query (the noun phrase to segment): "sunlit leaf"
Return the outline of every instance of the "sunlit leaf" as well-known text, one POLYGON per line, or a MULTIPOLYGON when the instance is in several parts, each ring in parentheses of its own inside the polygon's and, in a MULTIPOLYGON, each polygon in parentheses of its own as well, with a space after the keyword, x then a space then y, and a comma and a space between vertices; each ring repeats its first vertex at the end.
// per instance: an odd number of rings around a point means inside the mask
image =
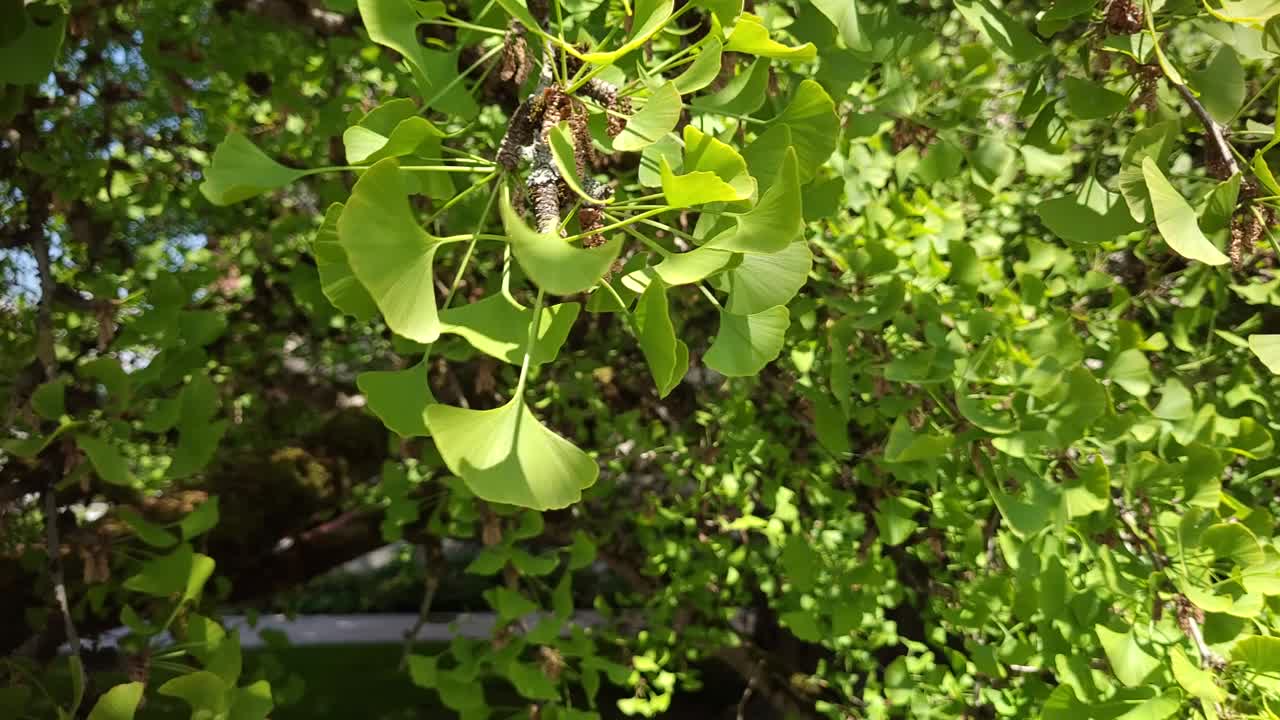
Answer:
POLYGON ((373 299, 391 330, 407 338, 425 343, 435 342, 440 331, 435 295, 433 263, 436 252, 445 241, 426 232, 415 219, 395 159, 386 159, 375 164, 358 180, 338 221, 338 236, 354 274, 373 299))
POLYGON ((338 234, 338 221, 344 208, 341 203, 333 203, 327 210, 323 223, 312 242, 312 251, 315 258, 323 293, 335 307, 362 322, 370 321, 377 314, 377 305, 364 287, 357 279, 352 271, 338 234))
POLYGON ((541 510, 565 507, 579 501, 582 491, 596 482, 599 467, 587 454, 541 424, 528 408, 522 397, 516 396, 502 407, 491 410, 471 410, 436 404, 427 408, 427 420, 439 450, 450 470, 462 478, 473 493, 485 500, 541 510))
MULTIPOLYGON (((443 311, 440 316, 443 333, 458 334, 479 351, 514 365, 521 364, 528 338, 528 329, 534 318, 533 309, 520 305, 503 292, 478 301, 443 311)), ((579 313, 580 304, 571 302, 543 308, 538 333, 530 360, 535 365, 553 361, 559 353, 579 313)))
POLYGON ((1254 334, 1249 336, 1248 343, 1250 348, 1268 370, 1275 374, 1280 375, 1280 334, 1254 334))
POLYGON ((660 30, 671 16, 674 8, 674 0, 635 0, 631 36, 614 50, 583 53, 582 58, 587 62, 599 65, 606 65, 614 63, 628 53, 642 46, 660 30))
POLYGON ((572 295, 592 288, 612 265, 621 250, 621 238, 617 237, 596 248, 577 248, 556 235, 536 233, 520 218, 512 206, 508 192, 504 190, 500 205, 500 212, 515 258, 528 276, 537 286, 550 293, 558 295, 572 295))
POLYGON ((683 104, 678 91, 673 83, 668 82, 657 88, 642 108, 628 119, 625 129, 613 140, 613 149, 623 152, 636 152, 656 142, 676 127, 683 109, 683 104))
POLYGON ((760 17, 749 13, 743 13, 739 18, 725 46, 726 51, 743 53, 760 57, 793 61, 803 61, 815 59, 817 52, 816 47, 811 43, 793 47, 782 44, 771 38, 768 30, 760 17))
POLYGON ((800 83, 790 103, 775 121, 788 125, 791 133, 791 142, 798 156, 801 183, 806 183, 814 177, 817 171, 831 156, 839 143, 841 126, 832 98, 817 82, 807 79, 800 83))
POLYGON ((144 684, 140 682, 131 682, 112 687, 100 697, 88 716, 88 720, 132 720, 144 693, 144 684))
POLYGON ((1130 631, 1123 633, 1116 632, 1099 624, 1095 630, 1114 674, 1126 687, 1136 687, 1142 685, 1161 665, 1160 661, 1143 650, 1130 631))
POLYGON ((750 253, 774 253, 785 249, 793 242, 801 238, 804 231, 803 211, 797 158, 794 150, 787 148, 777 182, 763 195, 755 207, 745 213, 731 215, 737 226, 725 231, 710 240, 705 246, 712 248, 750 253))
POLYGON ((1143 172, 1150 195, 1156 224, 1161 234, 1172 249, 1184 257, 1211 265, 1225 265, 1230 259, 1214 246, 1199 228, 1196 212, 1169 182, 1151 157, 1145 157, 1142 162, 1143 172))

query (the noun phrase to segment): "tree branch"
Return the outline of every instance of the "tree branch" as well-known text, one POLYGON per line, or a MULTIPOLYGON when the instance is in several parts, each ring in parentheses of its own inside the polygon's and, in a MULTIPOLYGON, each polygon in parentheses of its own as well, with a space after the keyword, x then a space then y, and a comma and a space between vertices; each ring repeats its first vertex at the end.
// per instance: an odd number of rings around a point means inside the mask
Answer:
POLYGON ((1170 82, 1183 98, 1200 121, 1205 129, 1207 137, 1221 158, 1228 173, 1228 177, 1241 172, 1230 145, 1226 139, 1222 128, 1187 86, 1170 80, 1170 82))

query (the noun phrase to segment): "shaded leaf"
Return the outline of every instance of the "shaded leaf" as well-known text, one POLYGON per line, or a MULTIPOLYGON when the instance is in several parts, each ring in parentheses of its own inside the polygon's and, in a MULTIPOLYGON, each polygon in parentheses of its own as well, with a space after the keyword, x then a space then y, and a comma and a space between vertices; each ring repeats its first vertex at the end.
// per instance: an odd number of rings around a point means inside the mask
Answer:
POLYGON ((749 315, 740 315, 722 310, 720 314, 720 326, 714 341, 703 357, 705 364, 725 376, 734 377, 754 375, 775 359, 781 351, 790 322, 789 311, 784 305, 749 315))

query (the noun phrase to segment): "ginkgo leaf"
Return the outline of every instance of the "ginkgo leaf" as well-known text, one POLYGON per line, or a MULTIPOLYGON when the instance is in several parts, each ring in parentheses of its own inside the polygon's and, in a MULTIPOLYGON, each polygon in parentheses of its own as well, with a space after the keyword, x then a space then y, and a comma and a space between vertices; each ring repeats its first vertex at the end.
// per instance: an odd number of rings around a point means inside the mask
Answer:
POLYGON ((830 157, 839 143, 841 126, 833 100, 823 87, 813 80, 805 79, 799 85, 790 103, 776 121, 789 127, 791 134, 791 143, 798 156, 801 183, 806 183, 814 177, 817 171, 830 157))
POLYGON ((1095 630, 1114 674, 1126 687, 1136 687, 1144 684, 1147 678, 1162 666, 1160 661, 1143 650, 1130 631, 1123 633, 1117 633, 1102 625, 1097 625, 1095 630))
POLYGON ((721 64, 723 51, 723 43, 718 39, 713 38, 703 47, 690 65, 678 76, 672 82, 680 95, 688 95, 703 89, 711 84, 719 74, 722 68, 721 64))
POLYGON ((768 58, 792 61, 805 61, 815 59, 817 50, 813 43, 806 43, 800 46, 790 47, 776 41, 771 38, 768 30, 759 16, 744 12, 739 17, 725 47, 726 51, 743 53, 768 58))
POLYGON ((813 257, 807 242, 800 241, 792 243, 780 252, 769 254, 746 254, 740 264, 727 273, 730 294, 727 309, 734 314, 749 315, 779 305, 786 305, 806 283, 813 263, 813 257))
POLYGON ((702 108, 740 115, 749 115, 759 110, 766 100, 769 78, 769 64, 766 60, 758 59, 727 82, 725 86, 713 94, 695 99, 692 104, 695 109, 702 108))
POLYGON ((448 135, 423 117, 411 117, 401 121, 387 136, 366 126, 356 125, 348 128, 342 135, 348 163, 373 163, 386 158, 415 154, 429 156, 438 154, 441 139, 448 135))
POLYGON ((395 371, 368 371, 360 373, 356 379, 358 389, 365 397, 369 408, 387 427, 402 437, 430 436, 425 417, 426 408, 436 402, 430 390, 427 363, 425 359, 412 367, 395 371))
POLYGON ((670 255, 654 267, 654 272, 669 286, 692 284, 730 267, 737 256, 732 252, 703 246, 687 252, 670 255))
POLYGON ((628 53, 639 48, 661 30, 671 16, 674 8, 674 0, 634 0, 634 13, 631 23, 633 29, 627 41, 613 50, 582 53, 581 58, 589 63, 600 65, 610 65, 628 53))
POLYGON ((629 118, 624 129, 613 141, 613 147, 616 151, 627 152, 639 151, 659 140, 676 127, 683 110, 683 104, 674 83, 668 82, 656 89, 642 108, 629 118))
POLYGON ((1226 699, 1226 692, 1215 683, 1213 674, 1197 667, 1188 659, 1182 648, 1176 646, 1170 651, 1171 669, 1175 679, 1181 687, 1193 696, 1212 702, 1220 702, 1226 699))
POLYGON ((167 554, 155 557, 143 563, 138 572, 125 580, 122 586, 127 590, 159 597, 181 595, 183 600, 190 600, 197 596, 212 573, 216 564, 212 558, 195 552, 189 543, 180 543, 176 549, 167 554))
POLYGON ((621 250, 621 238, 616 238, 596 248, 583 248, 575 247, 556 235, 536 233, 518 216, 511 204, 509 193, 504 189, 500 205, 500 212, 515 258, 528 276, 537 286, 550 293, 560 295, 570 295, 590 289, 609 269, 621 250))
POLYGON ((593 196, 587 192, 578 174, 574 143, 567 122, 563 122, 552 128, 547 138, 552 157, 561 177, 573 192, 589 204, 607 204, 607 202, 593 196))
MULTIPOLYGON (((502 292, 478 301, 443 311, 440 315, 442 333, 457 334, 479 351, 514 365, 521 365, 529 334, 528 329, 534 318, 533 310, 517 303, 509 296, 502 292)), ((551 362, 557 357, 579 313, 580 304, 570 302, 543 308, 538 326, 538 333, 530 360, 535 365, 551 362)))
POLYGON ((415 220, 395 158, 388 158, 375 164, 357 181, 338 222, 339 240, 354 274, 373 299, 391 330, 404 337, 423 343, 435 342, 440 331, 433 279, 433 265, 435 254, 445 241, 427 233, 415 220))
POLYGON ((1150 195, 1156 224, 1161 234, 1172 249, 1184 257, 1211 265, 1225 265, 1230 259, 1214 246, 1199 228, 1197 214, 1181 195, 1169 182, 1151 157, 1144 157, 1142 168, 1150 195))
POLYGON ((474 494, 484 500, 540 510, 563 508, 580 500, 582 491, 596 482, 599 470, 594 460, 580 449, 542 425, 528 408, 522 397, 517 395, 504 406, 491 410, 472 410, 437 404, 427 408, 427 420, 441 455, 452 472, 461 477, 474 494))
POLYGON ((312 241, 312 249, 320 279, 322 292, 335 307, 362 322, 367 322, 377 314, 377 305, 364 287, 354 275, 338 236, 338 221, 344 207, 341 203, 333 203, 328 209, 321 227, 312 241))
POLYGON ((1280 15, 1280 0, 1223 0, 1215 8, 1213 3, 1205 3, 1206 9, 1217 18, 1225 21, 1249 25, 1262 29, 1270 19, 1280 15))
POLYGON ((660 162, 663 193, 668 204, 676 208, 691 207, 698 205, 717 202, 732 202, 750 199, 754 191, 754 179, 744 173, 736 187, 723 180, 715 173, 704 171, 697 171, 680 175, 674 175, 665 157, 660 162))
POLYGON ((1274 374, 1280 375, 1280 334, 1251 334, 1248 339, 1249 348, 1270 371, 1274 374))
POLYGON ((373 42, 394 49, 409 62, 415 76, 425 87, 426 65, 424 58, 424 49, 417 39, 417 27, 432 18, 444 14, 446 10, 444 2, 408 2, 404 0, 358 0, 357 6, 365 28, 373 42))
POLYGON ((204 180, 200 186, 200 192, 214 205, 230 205, 287 185, 308 174, 308 171, 289 168, 274 161, 241 134, 232 131, 215 150, 210 163, 204 170, 204 180))
POLYGON ((784 155, 784 159, 776 182, 761 198, 755 207, 746 213, 730 215, 736 221, 736 227, 725 231, 710 240, 705 246, 719 249, 750 253, 773 253, 783 250, 802 236, 804 228, 803 212, 796 152, 789 147, 784 155))
POLYGON ((639 342, 657 386, 659 397, 666 397, 683 378, 688 369, 689 355, 687 345, 675 337, 675 330, 670 318, 666 285, 658 278, 653 278, 638 301, 634 314, 639 342))
POLYGON ((847 46, 852 49, 863 51, 869 50, 870 46, 860 26, 857 3, 855 0, 811 0, 814 6, 833 23, 847 46))
POLYGON ((689 171, 702 171, 714 173, 726 182, 732 182, 735 178, 747 173, 747 162, 737 150, 691 124, 686 126, 683 131, 684 151, 684 170, 689 171))
POLYGON ((750 315, 740 315, 721 310, 720 315, 720 326, 714 341, 703 357, 705 364, 723 375, 731 377, 755 375, 766 365, 776 359, 782 348, 790 321, 789 310, 784 306, 778 306, 750 315))
POLYGON ((115 485, 131 485, 133 478, 127 460, 109 442, 87 434, 81 434, 76 436, 76 443, 80 450, 85 453, 98 476, 105 482, 115 485))
POLYGON ((88 716, 87 720, 132 720, 143 695, 145 685, 141 682, 131 682, 118 685, 110 689, 99 698, 88 716))

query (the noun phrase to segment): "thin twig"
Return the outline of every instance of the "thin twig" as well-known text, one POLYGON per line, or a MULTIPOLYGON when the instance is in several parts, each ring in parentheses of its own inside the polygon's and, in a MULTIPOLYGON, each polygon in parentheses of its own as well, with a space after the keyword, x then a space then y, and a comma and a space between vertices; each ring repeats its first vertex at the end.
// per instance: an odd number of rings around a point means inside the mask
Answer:
MULTIPOLYGON (((52 309, 55 287, 52 272, 48 240, 42 228, 32 227, 35 236, 32 245, 37 265, 41 289, 41 296, 37 310, 37 353, 43 368, 46 381, 52 381, 57 375, 57 369, 52 318, 52 309)), ((56 498, 56 481, 51 479, 44 493, 44 508, 46 528, 46 538, 50 577, 53 587, 55 601, 62 616, 67 643, 77 665, 81 663, 80 640, 69 606, 61 556, 61 546, 57 526, 58 510, 56 498)))
POLYGON ((1223 129, 1194 95, 1192 91, 1185 85, 1169 80, 1190 107, 1206 130, 1206 135, 1213 144, 1229 173, 1228 177, 1240 173, 1240 168, 1235 158, 1231 148, 1223 133, 1223 129))

